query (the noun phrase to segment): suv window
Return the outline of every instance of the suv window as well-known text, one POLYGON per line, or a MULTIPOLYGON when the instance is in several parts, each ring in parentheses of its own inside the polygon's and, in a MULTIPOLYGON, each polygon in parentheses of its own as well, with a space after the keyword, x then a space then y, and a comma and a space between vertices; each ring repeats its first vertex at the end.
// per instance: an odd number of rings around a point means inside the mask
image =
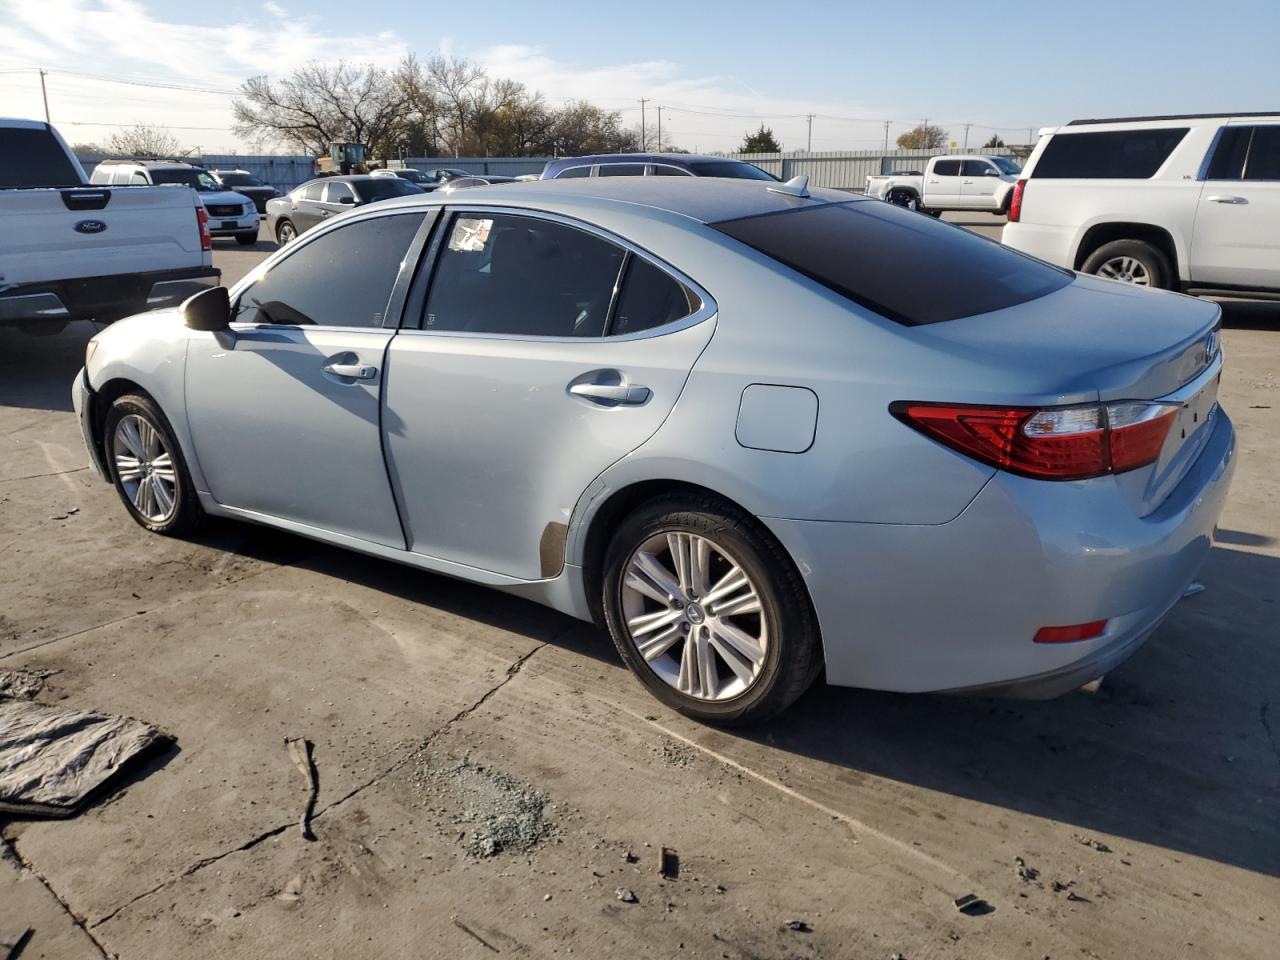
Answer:
POLYGON ((1145 179, 1153 176, 1188 132, 1188 128, 1172 128, 1082 133, 1060 133, 1052 137, 1038 161, 1032 174, 1032 178, 1125 179, 1145 179))
POLYGON ((422 214, 402 214, 358 220, 314 238, 274 265, 265 275, 243 291, 234 309, 234 322, 363 327, 383 327, 385 311, 403 261, 422 222, 422 214))
POLYGON ((56 138, 48 129, 36 129, 5 126, 3 134, 4 149, 0 151, 0 187, 25 188, 82 186, 81 178, 56 138))
POLYGON ((998 175, 998 172, 992 164, 982 160, 966 160, 962 162, 962 175, 982 177, 998 175))
POLYGON ((449 222, 428 295, 423 328, 429 330, 558 337, 598 337, 602 334, 625 251, 597 236, 560 223, 523 216, 459 213, 449 222))
POLYGON ((711 226, 805 275, 841 295, 889 319, 905 325, 929 324, 997 310, 1039 298, 1070 283, 1072 275, 971 233, 882 202, 864 200, 807 207, 716 223, 711 226))
POLYGON ((1244 174, 1245 180, 1280 180, 1280 126, 1259 126, 1254 129, 1244 174))
POLYGON ((645 172, 645 163, 609 163, 599 165, 598 177, 643 176, 645 172))
POLYGON ((932 174, 939 176, 956 176, 960 175, 961 161, 955 160, 942 160, 935 163, 933 167, 932 174))
POLYGON ((644 258, 632 255, 629 260, 610 331, 612 335, 630 334, 664 325, 688 316, 701 307, 701 299, 683 284, 644 258))

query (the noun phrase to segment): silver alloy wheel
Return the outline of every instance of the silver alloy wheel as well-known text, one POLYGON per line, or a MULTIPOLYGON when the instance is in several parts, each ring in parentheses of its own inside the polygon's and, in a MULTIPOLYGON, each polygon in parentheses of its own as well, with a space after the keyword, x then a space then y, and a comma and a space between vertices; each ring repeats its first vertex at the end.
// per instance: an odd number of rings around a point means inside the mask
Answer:
POLYGON ((640 545, 632 554, 626 566, 621 599, 628 634, 637 651, 660 678, 680 692, 700 700, 721 701, 740 696, 755 683, 764 664, 769 641, 761 596, 743 568, 723 547, 700 535, 674 532, 655 535, 640 545))
POLYGON ((1097 269, 1097 275, 1107 278, 1118 280, 1144 286, 1150 286, 1152 282, 1151 276, 1145 264, 1132 256, 1117 256, 1106 261, 1097 269))
POLYGON ((117 422, 112 441, 112 451, 117 475, 126 494, 139 514, 151 523, 163 523, 172 517, 176 509, 176 473, 172 456, 155 426, 142 416, 130 413, 117 422))
POLYGON ((280 246, 286 245, 291 242, 296 238, 296 228, 289 222, 282 223, 277 232, 277 240, 280 246))

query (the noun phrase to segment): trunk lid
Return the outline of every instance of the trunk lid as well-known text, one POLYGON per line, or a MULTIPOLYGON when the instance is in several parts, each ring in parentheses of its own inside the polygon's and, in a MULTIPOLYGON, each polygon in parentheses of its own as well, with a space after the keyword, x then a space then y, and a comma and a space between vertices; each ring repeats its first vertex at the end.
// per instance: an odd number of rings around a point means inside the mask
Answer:
MULTIPOLYGON (((1167 400, 1180 408, 1157 460, 1149 466, 1089 482, 1115 482, 1138 514, 1144 516, 1158 507, 1188 470, 1209 438, 1216 415, 1221 354, 1217 345, 1221 311, 1216 303, 1081 275, 1072 283, 1041 298, 1000 311, 917 328, 912 332, 954 355, 980 363, 991 379, 1017 384, 1004 401, 1011 404, 1048 405, 1096 401, 1167 400)), ((983 388, 983 400, 991 398, 989 383, 983 388)))

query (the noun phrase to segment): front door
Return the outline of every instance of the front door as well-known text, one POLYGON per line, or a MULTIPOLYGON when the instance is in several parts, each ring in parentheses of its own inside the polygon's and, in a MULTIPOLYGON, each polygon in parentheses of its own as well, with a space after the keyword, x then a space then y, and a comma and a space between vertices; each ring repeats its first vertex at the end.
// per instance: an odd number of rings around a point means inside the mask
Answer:
POLYGON ((931 167, 927 168, 924 180, 924 196, 923 201, 926 206, 942 209, 956 208, 962 205, 961 188, 961 160, 940 159, 933 162, 931 167))
POLYGON ((1191 280, 1196 284, 1280 289, 1280 125, 1228 126, 1221 135, 1200 194, 1191 248, 1191 280))
POLYGON ((525 580, 555 577, 562 569, 566 528, 579 497, 606 468, 647 440, 665 420, 714 328, 711 299, 665 267, 588 228, 557 219, 474 210, 456 212, 446 228, 418 330, 403 329, 390 346, 387 368, 386 407, 388 462, 403 508, 411 551, 525 580))
POLYGON ((301 242, 237 292, 231 334, 193 335, 189 342, 186 377, 188 418, 197 460, 213 497, 222 504, 401 549, 404 541, 382 454, 380 402, 385 360, 396 318, 385 317, 398 284, 407 284, 409 253, 424 219, 420 212, 360 219, 301 242))

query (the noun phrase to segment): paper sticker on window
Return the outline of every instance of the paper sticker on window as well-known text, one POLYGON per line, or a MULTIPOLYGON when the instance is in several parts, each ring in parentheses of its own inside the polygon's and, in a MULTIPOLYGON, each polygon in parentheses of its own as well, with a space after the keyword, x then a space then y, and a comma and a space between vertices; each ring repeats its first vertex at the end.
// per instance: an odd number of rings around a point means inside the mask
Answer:
POLYGON ((483 251, 490 235, 493 223, 493 219, 458 218, 455 223, 448 245, 449 250, 464 252, 479 252, 483 251))

